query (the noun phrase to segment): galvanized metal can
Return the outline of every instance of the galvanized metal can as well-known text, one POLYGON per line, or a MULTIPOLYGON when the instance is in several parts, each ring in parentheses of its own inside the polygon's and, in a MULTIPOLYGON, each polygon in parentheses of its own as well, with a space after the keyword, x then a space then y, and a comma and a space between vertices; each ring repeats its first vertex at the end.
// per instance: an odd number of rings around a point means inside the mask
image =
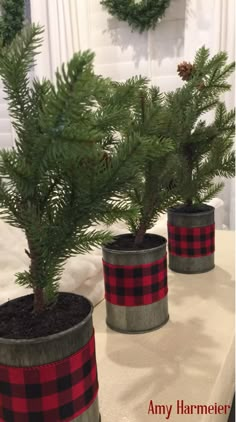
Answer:
MULTIPOLYGON (((106 321, 107 325, 113 330, 124 333, 142 333, 158 329, 159 328, 166 324, 169 318, 168 309, 168 294, 163 299, 147 305, 131 306, 122 306, 111 303, 106 299, 106 313, 107 311, 106 321)), ((165 238, 162 238, 163 243, 159 246, 149 249, 129 251, 116 250, 112 249, 108 246, 103 246, 103 260, 107 263, 122 267, 123 266, 138 266, 155 262, 166 256, 166 246, 167 242, 165 238)), ((127 236, 125 235, 121 235, 117 237, 127 236)))
MULTIPOLYGON (((214 211, 214 207, 205 204, 203 211, 193 213, 189 213, 184 211, 182 212, 176 207, 170 208, 168 211, 168 225, 174 226, 178 228, 206 228, 215 224, 214 211)), ((169 245, 169 268, 174 271, 179 273, 192 274, 202 273, 207 272, 213 269, 215 265, 214 260, 214 251, 205 255, 199 256, 181 256, 181 254, 178 255, 171 253, 170 246, 170 234, 168 239, 169 245)))
MULTIPOLYGON (((10 339, 0 338, 0 364, 12 367, 30 367, 43 365, 53 363, 65 359, 65 358, 74 354, 84 347, 89 341, 93 333, 93 323, 92 321, 93 305, 86 299, 91 304, 91 311, 83 321, 71 328, 62 332, 48 336, 25 340, 23 339, 10 339)), ((73 419, 73 421, 80 422, 97 422, 101 421, 99 411, 98 398, 96 398, 92 404, 84 413, 73 419)))

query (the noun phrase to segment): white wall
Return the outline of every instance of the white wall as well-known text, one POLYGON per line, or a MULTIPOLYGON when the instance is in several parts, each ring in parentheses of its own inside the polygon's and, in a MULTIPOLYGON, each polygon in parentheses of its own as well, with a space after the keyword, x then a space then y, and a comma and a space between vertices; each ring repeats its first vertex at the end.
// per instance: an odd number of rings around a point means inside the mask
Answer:
POLYGON ((89 34, 89 46, 96 54, 96 71, 105 76, 109 76, 117 80, 124 80, 136 74, 141 74, 148 77, 163 90, 169 90, 174 88, 181 83, 176 74, 176 68, 178 63, 182 61, 184 54, 185 11, 185 0, 172 0, 170 7, 167 10, 165 17, 158 26, 156 30, 142 33, 132 32, 126 22, 121 22, 109 15, 105 9, 101 6, 99 0, 88 0, 88 21, 90 29, 89 34))

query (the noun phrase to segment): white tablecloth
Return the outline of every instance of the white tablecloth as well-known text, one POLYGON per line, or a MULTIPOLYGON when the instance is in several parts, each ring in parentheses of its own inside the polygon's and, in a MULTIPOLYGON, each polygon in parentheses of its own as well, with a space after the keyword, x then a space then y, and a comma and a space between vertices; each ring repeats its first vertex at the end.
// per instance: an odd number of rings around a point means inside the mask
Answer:
MULTIPOLYGON (((102 422, 144 422, 153 421, 164 422, 167 416, 147 415, 150 399, 157 405, 175 406, 176 400, 183 400, 188 404, 227 404, 231 402, 234 387, 234 232, 218 231, 216 239, 216 268, 209 273, 191 276, 169 272, 169 304, 170 322, 158 331, 141 335, 122 335, 106 329, 104 302, 97 307, 94 314, 96 333, 97 355, 100 385, 100 399, 102 415, 102 422)), ((24 251, 26 244, 23 233, 16 229, 12 228, 0 221, 0 304, 12 298, 31 292, 14 284, 14 274, 19 271, 25 271, 29 263, 24 251)), ((68 261, 61 285, 61 290, 79 293, 89 297, 95 305, 103 298, 104 292, 100 249, 96 249, 91 255, 80 255, 68 261)), ((176 415, 173 408, 169 421, 174 422, 227 422, 227 415, 176 415)), ((166 236, 165 215, 152 231, 166 236)), ((126 231, 125 226, 119 225, 114 227, 114 231, 121 233, 126 231)))

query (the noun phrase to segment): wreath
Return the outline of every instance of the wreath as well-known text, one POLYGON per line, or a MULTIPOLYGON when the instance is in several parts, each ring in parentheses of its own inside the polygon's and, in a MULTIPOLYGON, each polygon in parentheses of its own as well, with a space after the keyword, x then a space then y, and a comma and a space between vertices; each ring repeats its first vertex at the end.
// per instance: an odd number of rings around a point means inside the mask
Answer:
POLYGON ((133 30, 139 30, 139 32, 155 28, 157 24, 164 15, 166 10, 169 5, 171 0, 102 0, 100 3, 107 8, 109 13, 114 16, 123 21, 127 21, 133 30))

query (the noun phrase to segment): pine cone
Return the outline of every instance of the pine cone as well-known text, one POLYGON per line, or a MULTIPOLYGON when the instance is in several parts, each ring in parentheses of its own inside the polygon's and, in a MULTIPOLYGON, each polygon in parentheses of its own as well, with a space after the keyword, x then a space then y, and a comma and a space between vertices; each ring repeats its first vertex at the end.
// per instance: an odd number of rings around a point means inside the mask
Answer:
POLYGON ((185 60, 184 62, 180 63, 177 68, 177 71, 179 75, 182 79, 182 80, 187 81, 191 78, 194 68, 194 67, 191 63, 187 63, 185 60))

